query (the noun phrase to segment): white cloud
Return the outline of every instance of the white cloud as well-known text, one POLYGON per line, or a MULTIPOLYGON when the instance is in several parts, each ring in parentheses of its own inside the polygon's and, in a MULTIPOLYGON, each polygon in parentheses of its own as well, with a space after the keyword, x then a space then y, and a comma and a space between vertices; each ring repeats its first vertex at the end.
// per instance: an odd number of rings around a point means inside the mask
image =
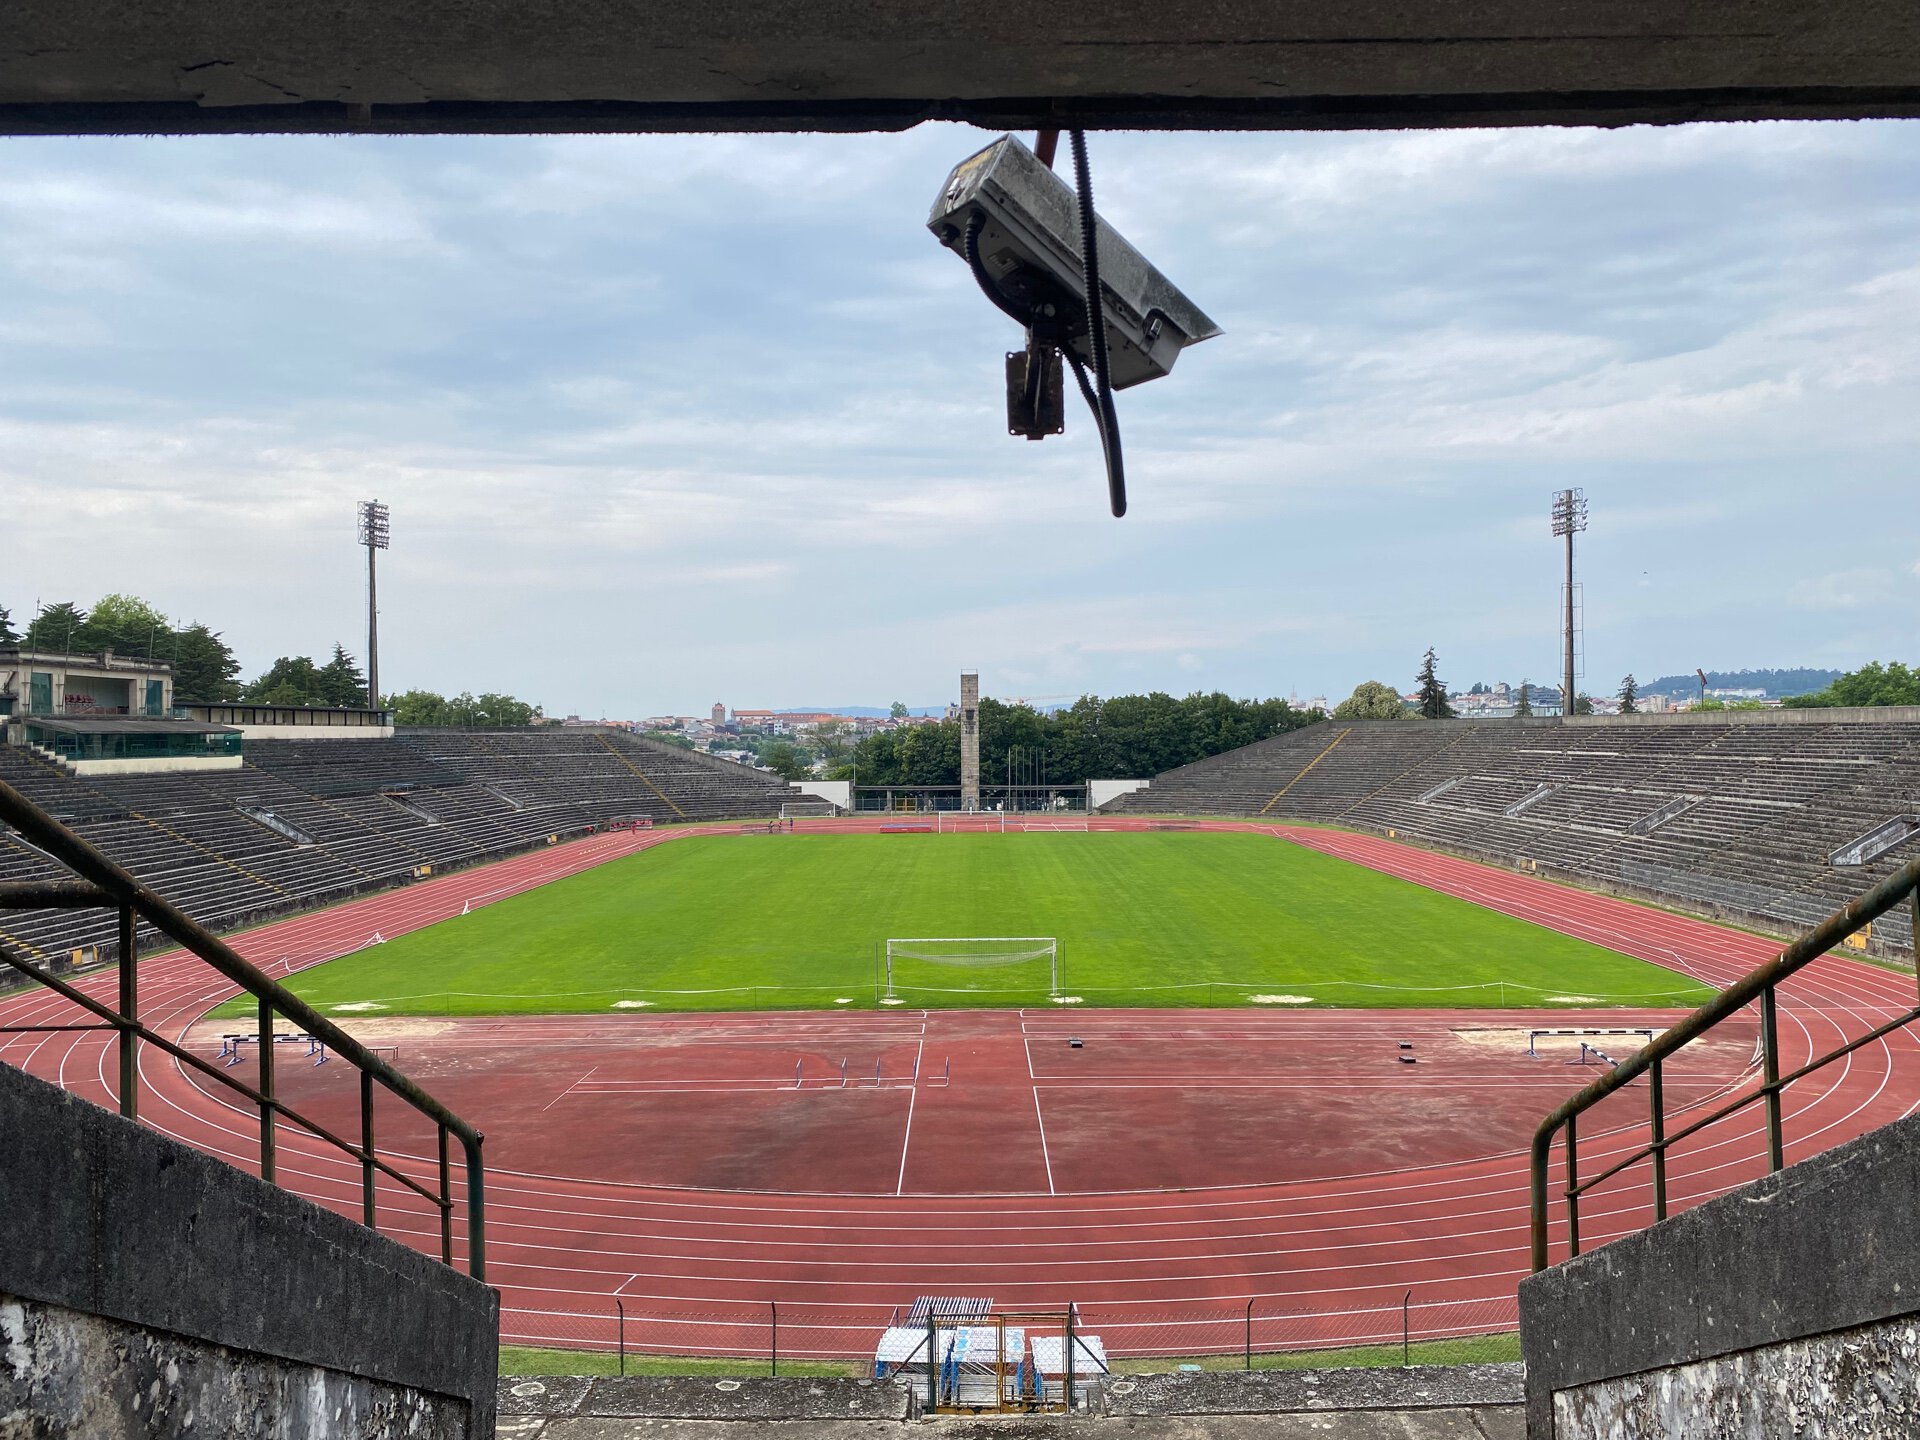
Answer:
POLYGON ((1550 490, 1584 485, 1595 515, 1581 552, 1594 673, 1857 661, 1899 651, 1914 532, 1902 523, 1920 352, 1911 125, 1359 135, 1101 136, 1093 154, 1104 208, 1226 328, 1163 381, 1119 396, 1135 508, 1108 520, 1097 443, 1073 395, 1066 437, 1030 445, 1005 435, 1001 354, 1020 340, 922 224, 937 180, 982 137, 943 125, 894 136, 51 142, 19 151, 0 186, 0 493, 10 546, 0 605, 129 589, 228 629, 251 668, 358 633, 361 596, 350 506, 375 493, 395 505, 395 547, 383 572, 383 666, 408 683, 522 691, 558 710, 654 713, 730 696, 743 704, 946 699, 961 662, 1026 693, 1154 686, 1343 695, 1369 674, 1403 682, 1426 642, 1465 680, 1552 674, 1558 563, 1541 517, 1550 490), (1869 534, 1805 555, 1844 513, 1889 516, 1869 534))

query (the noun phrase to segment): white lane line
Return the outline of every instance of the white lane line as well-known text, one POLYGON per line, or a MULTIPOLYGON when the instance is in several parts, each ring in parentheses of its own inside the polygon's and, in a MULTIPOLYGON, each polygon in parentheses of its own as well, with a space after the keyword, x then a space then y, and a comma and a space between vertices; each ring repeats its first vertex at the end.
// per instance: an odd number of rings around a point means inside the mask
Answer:
POLYGON ((917 1048, 914 1070, 914 1077, 910 1093, 909 1108, 903 1140, 902 1153, 896 1188, 896 1196, 904 1195, 904 1176, 907 1163, 913 1117, 920 1083, 920 1069, 924 1053, 924 1037, 917 1048))
POLYGON ((592 1067, 546 1105, 541 1108, 543 1113, 573 1093, 577 1087, 593 1075, 598 1069, 597 1065, 592 1067))
POLYGON ((1037 1085, 1032 1090, 1035 1109, 1048 1185, 1049 1195, 1057 1194, 1054 1185, 1042 1114, 1037 1085))

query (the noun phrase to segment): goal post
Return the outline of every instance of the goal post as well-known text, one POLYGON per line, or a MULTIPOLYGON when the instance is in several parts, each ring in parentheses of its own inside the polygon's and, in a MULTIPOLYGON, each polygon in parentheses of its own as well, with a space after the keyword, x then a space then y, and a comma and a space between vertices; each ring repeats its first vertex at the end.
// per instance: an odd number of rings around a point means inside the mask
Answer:
POLYGON ((1003 936, 995 937, 892 937, 883 942, 884 982, 883 1002, 901 1003, 900 991, 963 995, 1013 994, 1044 989, 1049 996, 1060 993, 1060 958, 1057 937, 1003 936))

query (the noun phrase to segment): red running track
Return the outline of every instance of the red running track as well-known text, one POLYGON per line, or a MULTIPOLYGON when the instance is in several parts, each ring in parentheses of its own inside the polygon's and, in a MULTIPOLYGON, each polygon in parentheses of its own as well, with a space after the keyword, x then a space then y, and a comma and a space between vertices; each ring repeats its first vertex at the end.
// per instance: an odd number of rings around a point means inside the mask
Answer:
MULTIPOLYGON (((862 1355, 893 1308, 923 1293, 990 1295, 1002 1306, 1042 1308, 1073 1300, 1115 1353, 1177 1353, 1237 1347, 1244 1307, 1257 1303, 1256 1345, 1370 1338, 1397 1331, 1401 1295, 1412 1288, 1431 1334, 1509 1326, 1528 1244, 1525 1130, 1505 1149, 1461 1155, 1459 1138, 1437 1133, 1428 1156, 1395 1151, 1396 1165, 1358 1164, 1296 1142, 1311 1090, 1289 1090, 1285 1123, 1262 1135, 1258 1106, 1241 1113, 1231 1144, 1186 1146, 1121 1165, 1097 1147, 1072 1160, 1073 1134, 1043 1138, 1036 1168, 1024 1119, 910 1147, 894 1119, 903 1101, 927 1132, 948 1095, 923 1053, 917 1080, 906 1066, 860 1101, 885 1119, 887 1166, 842 1125, 794 1140, 789 1192, 743 1188, 763 1172, 753 1156, 729 1174, 718 1151, 719 1181, 674 1186, 622 1180, 618 1145, 571 1176, 498 1165, 489 1170, 489 1278, 503 1290, 505 1338, 526 1342, 611 1344, 614 1300, 646 1321, 630 1347, 734 1354, 763 1348, 769 1301, 781 1307, 782 1354, 862 1355)), ((1778 949, 1754 936, 1360 834, 1225 822, 1210 827, 1264 832, 1724 985, 1778 949)), ((1090 1055, 1130 1047, 1195 1049, 1182 1027, 1229 1046, 1308 1026, 1342 1044, 1380 1044, 1437 1022, 1432 1013, 1318 1012, 886 1013, 633 1020, 634 1025, 722 1025, 815 1029, 813 1053, 839 1054, 855 1029, 898 1060, 916 1027, 1017 1027, 1029 1072, 1001 1066, 1018 1097, 1032 1092, 1038 1131, 1054 1077, 1033 1070, 1033 1040, 1085 1033, 1090 1055)), ((269 970, 295 969, 497 898, 697 830, 599 836, 249 931, 235 947, 269 970)), ((1899 1031, 1790 1089, 1786 1101, 1789 1160, 1805 1157, 1910 1112, 1920 1100, 1920 1043, 1899 1031)), ((1907 1008, 1912 979, 1831 956, 1806 969, 1782 993, 1783 1065, 1793 1067, 1907 1008)), ((143 1120, 249 1169, 257 1162, 258 1120, 160 1054, 143 1056, 143 1120)), ((1699 1135, 1670 1164, 1672 1203, 1682 1209, 1764 1172, 1758 1106, 1699 1135)), ((0 1057, 110 1105, 112 1046, 98 1035, 5 1036, 0 1057)), ((183 1034, 232 988, 178 952, 141 962, 148 1022, 183 1034)), ((359 1214, 360 1172, 350 1160, 291 1128, 280 1139, 280 1181, 346 1214, 359 1214)), ((1649 1221, 1647 1181, 1634 1170, 1583 1206, 1583 1240, 1591 1247, 1649 1221)), ((1643 1137, 1633 1091, 1611 1103, 1611 1125, 1583 1136, 1582 1165, 1596 1170, 1643 1137)), ((382 1188, 382 1229, 429 1251, 438 1248, 434 1218, 397 1189, 382 1188)), ((763 1049, 716 1061, 702 1079, 769 1092, 763 1049)), ((493 1069, 526 1038, 503 1020, 500 1046, 449 1049, 446 1072, 493 1069)), ((0 1003, 4 1023, 71 1019, 65 1001, 37 991, 0 1003)), ((1753 1084, 1751 1065, 1702 1072, 1676 1109, 1753 1084)), ((678 1114, 625 1148, 682 1155, 688 1122, 678 1114)), ((401 1114, 381 1112, 382 1143, 425 1153, 401 1114)), ((1536 1118, 1575 1082, 1562 1070, 1563 1085, 1521 1089, 1520 1102, 1536 1118)), ((1541 1025, 1632 1023, 1625 1012, 1554 1012, 1541 1025)), ((1167 1116, 1149 1096, 1133 1128, 1147 1138, 1167 1116)), ((539 1122, 494 1134, 504 1159, 524 1131, 538 1139, 539 1122)), ((1451 1014, 1450 1021, 1525 1026, 1525 1017, 1451 1014)), ((802 823, 806 829, 868 828, 872 822, 802 823)), ((608 1086, 654 1084, 644 1070, 608 1086)), ((282 1080, 302 1074, 283 1051, 282 1080)))

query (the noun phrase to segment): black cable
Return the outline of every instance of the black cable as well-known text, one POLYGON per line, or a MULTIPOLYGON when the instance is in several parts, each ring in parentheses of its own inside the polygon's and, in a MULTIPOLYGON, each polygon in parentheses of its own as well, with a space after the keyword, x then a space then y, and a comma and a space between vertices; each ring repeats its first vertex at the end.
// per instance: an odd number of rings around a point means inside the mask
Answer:
MULTIPOLYGON (((1099 279, 1096 232, 1084 131, 1070 131, 1074 154, 1081 235, 1081 254, 1088 295, 1086 311, 1094 374, 1090 381, 1085 365, 1069 343, 1060 345, 1099 431, 1107 474, 1111 513, 1122 518, 1127 508, 1123 458, 1117 416, 1112 397, 1103 298, 1099 279)), ((986 223, 985 215, 975 212, 962 236, 962 252, 981 291, 998 309, 1026 329, 1033 330, 1040 318, 1007 298, 986 268, 978 244, 986 223)))
POLYGON ((1095 393, 1090 393, 1077 363, 1074 370, 1099 426, 1107 472, 1111 511, 1116 518, 1124 516, 1127 506, 1123 460, 1118 423, 1112 397, 1110 367, 1104 319, 1104 301, 1098 269, 1097 228, 1084 131, 1075 127, 1069 133, 1074 157, 1084 279, 1087 293, 1086 313, 1089 326, 1095 393))
POLYGON ((985 215, 977 211, 970 220, 963 236, 963 253, 980 289, 995 306, 1025 329, 1032 325, 1032 316, 1025 310, 1013 304, 1001 291, 986 270, 979 249, 979 239, 986 223, 985 215))

